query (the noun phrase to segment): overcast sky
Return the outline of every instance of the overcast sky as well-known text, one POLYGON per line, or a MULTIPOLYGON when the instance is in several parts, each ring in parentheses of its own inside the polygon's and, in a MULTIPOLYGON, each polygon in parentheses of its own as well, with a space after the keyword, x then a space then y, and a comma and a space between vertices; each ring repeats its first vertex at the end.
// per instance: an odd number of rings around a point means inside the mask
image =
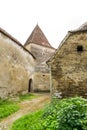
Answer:
POLYGON ((4 29, 14 37, 19 40, 23 45, 27 39, 36 25, 38 22, 38 24, 44 33, 50 43, 53 47, 57 48, 60 43, 63 39, 69 30, 73 30, 77 28, 84 23, 87 22, 87 0, 0 0, 0 27, 2 27, 4 29))

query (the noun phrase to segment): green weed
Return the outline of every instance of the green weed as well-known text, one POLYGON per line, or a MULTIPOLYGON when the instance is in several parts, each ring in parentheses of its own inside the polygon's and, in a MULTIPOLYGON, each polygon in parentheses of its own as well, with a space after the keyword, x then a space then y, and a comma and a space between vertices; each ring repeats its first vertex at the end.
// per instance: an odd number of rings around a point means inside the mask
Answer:
POLYGON ((76 98, 71 98, 59 100, 52 101, 54 102, 51 104, 50 105, 45 111, 43 115, 43 120, 42 124, 44 129, 47 130, 87 130, 87 100, 80 97, 74 97, 76 98))
POLYGON ((33 113, 25 116, 19 119, 14 122, 12 127, 11 130, 42 130, 42 124, 41 126, 42 119, 41 118, 43 111, 41 110, 38 111, 33 113))
POLYGON ((79 97, 74 97, 76 98, 70 98, 57 100, 53 100, 52 102, 46 109, 38 111, 28 115, 21 118, 15 122, 14 123, 11 130, 87 130, 87 100, 83 98, 79 97))
POLYGON ((30 100, 37 97, 36 95, 32 94, 26 94, 24 95, 20 94, 19 96, 19 100, 20 102, 26 100, 30 100))
POLYGON ((35 98, 37 97, 33 94, 27 94, 23 95, 19 95, 17 99, 18 100, 15 100, 16 96, 14 99, 13 101, 13 99, 9 99, 5 100, 0 99, 0 120, 6 117, 7 117, 13 113, 19 110, 20 109, 18 103, 19 103, 25 100, 30 100, 34 98, 35 98))
POLYGON ((18 110, 19 110, 19 106, 11 101, 5 100, 0 99, 0 120, 10 115, 18 110))

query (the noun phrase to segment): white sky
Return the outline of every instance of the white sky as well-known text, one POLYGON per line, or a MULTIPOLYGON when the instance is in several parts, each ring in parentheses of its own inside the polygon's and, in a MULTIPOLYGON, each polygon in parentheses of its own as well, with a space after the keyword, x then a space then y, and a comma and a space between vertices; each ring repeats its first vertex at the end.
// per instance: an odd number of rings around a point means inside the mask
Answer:
POLYGON ((14 37, 19 40, 23 45, 33 30, 37 23, 39 23, 38 24, 46 36, 48 40, 53 47, 57 48, 60 43, 63 39, 69 30, 73 30, 77 28, 84 23, 87 22, 87 0, 0 0, 0 27, 2 27, 4 29, 14 37))

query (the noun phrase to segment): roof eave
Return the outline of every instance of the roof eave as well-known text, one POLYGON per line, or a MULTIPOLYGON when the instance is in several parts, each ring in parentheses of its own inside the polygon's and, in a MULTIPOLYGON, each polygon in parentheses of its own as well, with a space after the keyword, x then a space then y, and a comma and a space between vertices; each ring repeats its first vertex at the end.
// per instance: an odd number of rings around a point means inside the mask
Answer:
POLYGON ((30 42, 29 43, 24 45, 25 47, 30 44, 34 44, 39 45, 45 47, 50 48, 55 50, 55 48, 51 46, 42 45, 38 43, 34 43, 30 42))
POLYGON ((68 33, 67 34, 61 42, 57 49, 56 50, 54 54, 47 62, 47 64, 51 64, 52 61, 55 55, 62 46, 64 43, 68 38, 71 34, 72 33, 68 31, 68 33))
POLYGON ((80 29, 82 30, 72 30, 67 32, 74 33, 78 33, 83 32, 87 32, 87 29, 83 30, 85 29, 80 29))
POLYGON ((0 27, 0 32, 2 33, 13 41, 20 46, 31 55, 32 55, 33 58, 36 59, 34 55, 25 48, 20 42, 7 32, 3 29, 0 27))

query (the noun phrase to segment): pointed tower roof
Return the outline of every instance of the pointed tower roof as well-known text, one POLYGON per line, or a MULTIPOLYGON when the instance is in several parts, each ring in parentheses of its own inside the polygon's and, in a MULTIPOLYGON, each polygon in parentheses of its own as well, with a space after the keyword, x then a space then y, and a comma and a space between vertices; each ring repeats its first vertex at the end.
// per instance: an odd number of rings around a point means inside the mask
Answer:
POLYGON ((44 46, 49 47, 53 48, 52 47, 48 41, 44 34, 38 25, 38 23, 32 32, 30 36, 27 40, 25 44, 25 46, 29 44, 29 43, 33 43, 38 44, 44 46))

